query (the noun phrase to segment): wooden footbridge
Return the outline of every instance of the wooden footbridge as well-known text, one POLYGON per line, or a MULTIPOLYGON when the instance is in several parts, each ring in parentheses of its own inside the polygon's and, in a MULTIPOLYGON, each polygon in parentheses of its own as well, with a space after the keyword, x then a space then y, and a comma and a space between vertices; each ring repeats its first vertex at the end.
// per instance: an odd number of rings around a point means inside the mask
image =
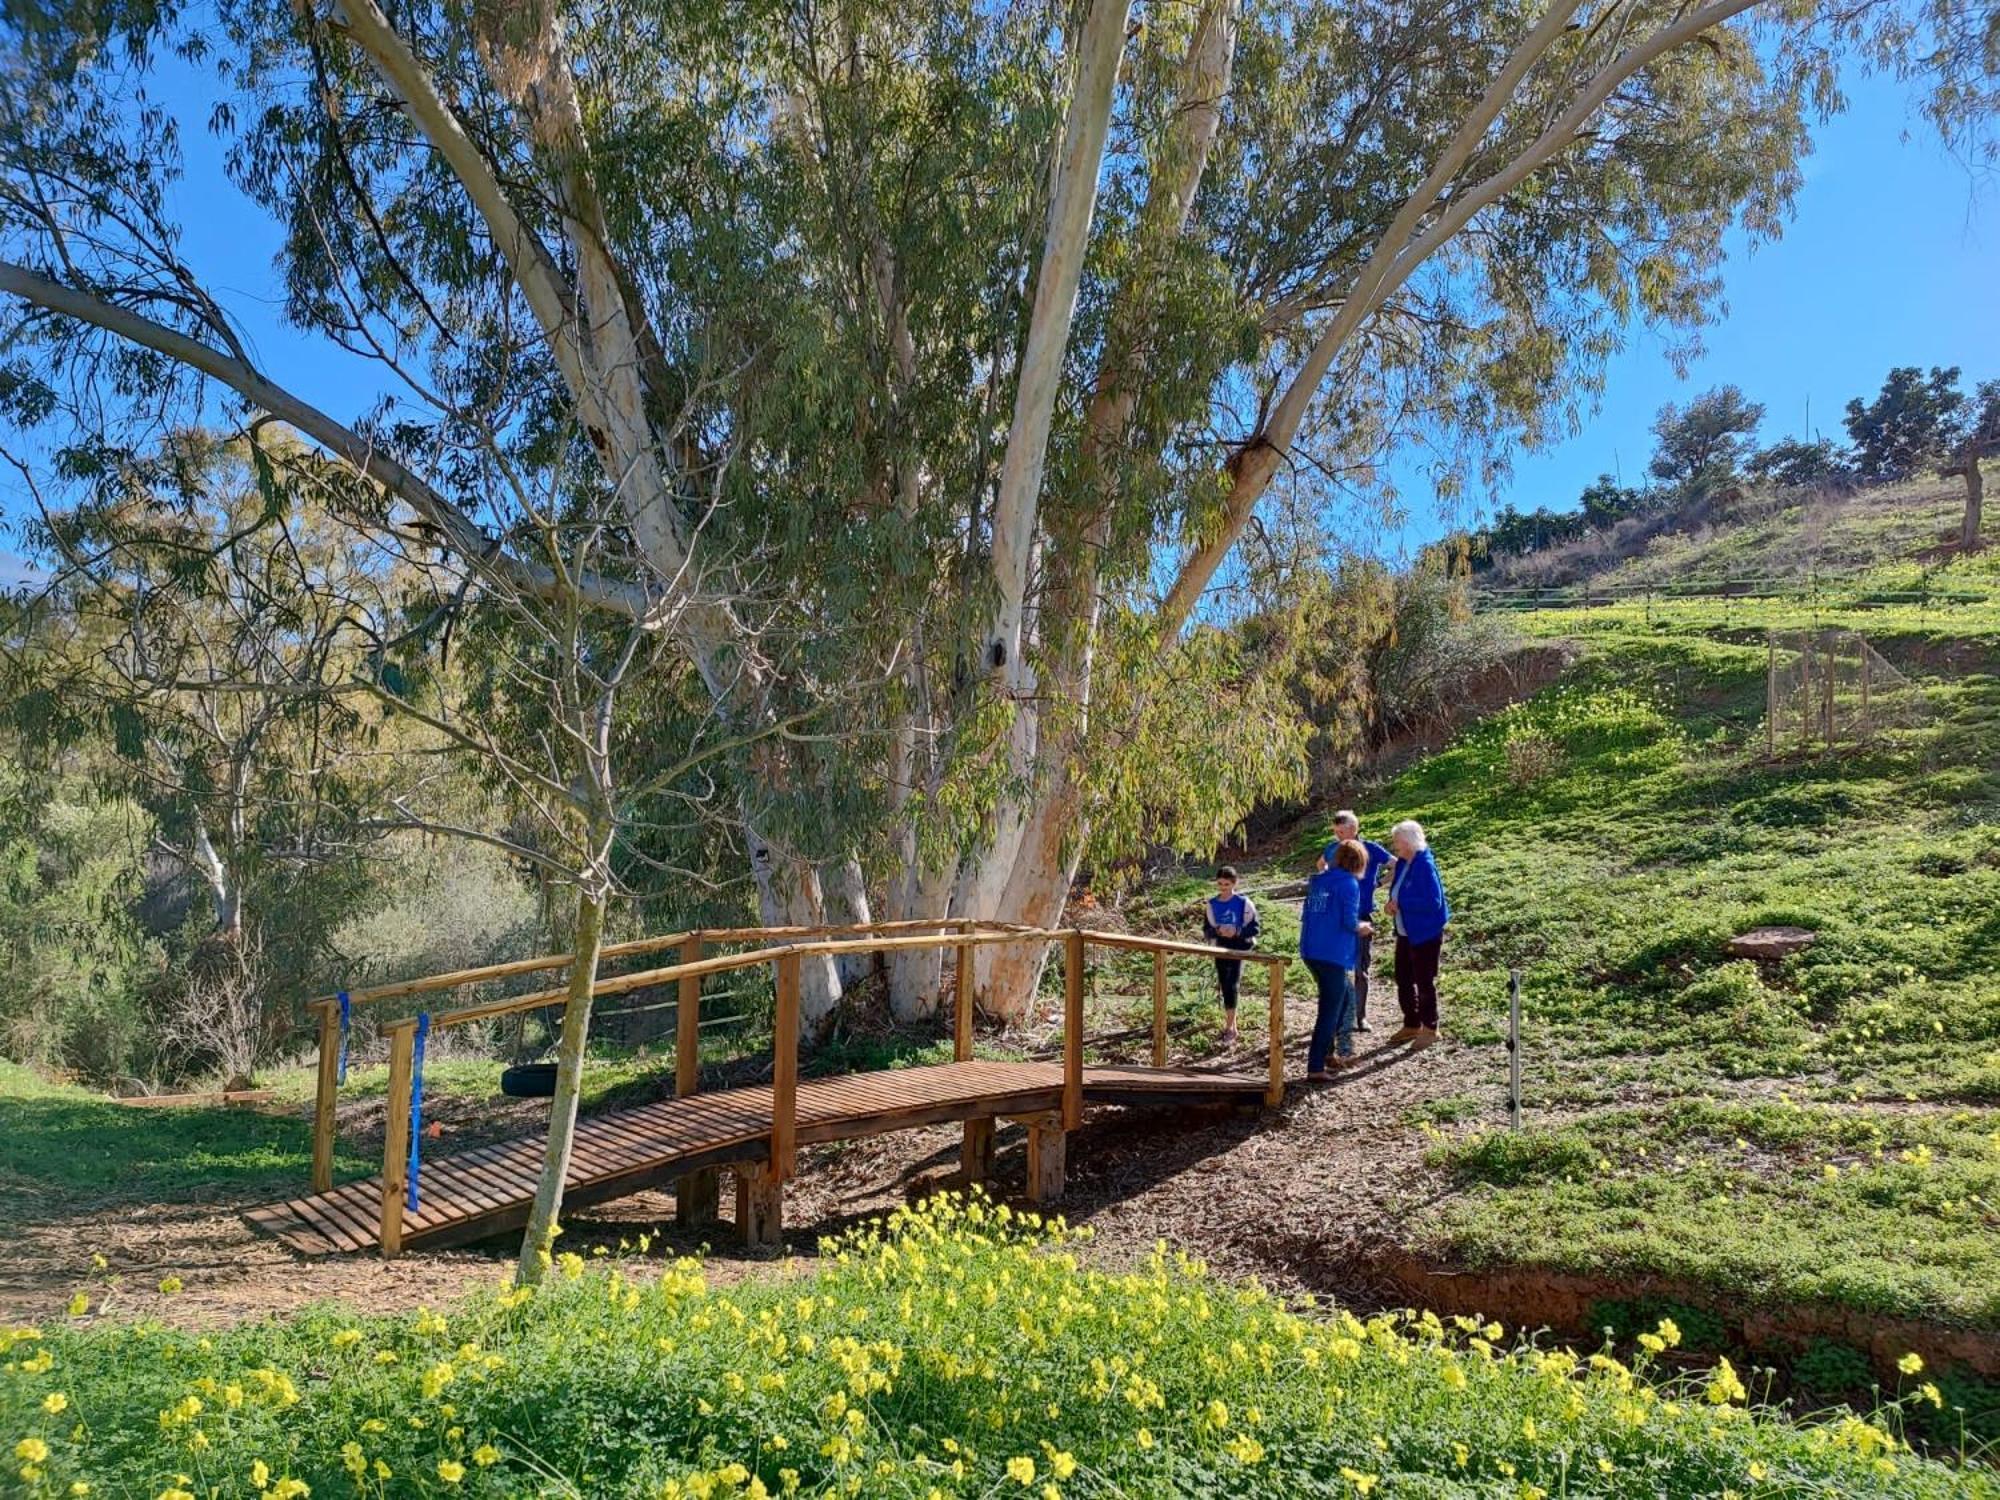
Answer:
MULTIPOLYGON (((713 1222, 718 1208, 717 1168, 730 1168, 736 1177, 736 1223, 747 1244, 768 1248, 780 1240, 783 1185, 796 1171, 798 1146, 939 1123, 964 1122, 961 1178, 974 1183, 989 1175, 997 1123, 1017 1120, 1028 1127, 1028 1196, 1045 1203, 1062 1194, 1066 1134, 1079 1125, 1086 1103, 1281 1102, 1287 957, 1080 929, 1053 931, 954 919, 830 928, 748 929, 675 934, 606 947, 606 959, 679 949, 675 965, 598 979, 593 995, 613 995, 672 984, 677 987, 675 1098, 579 1118, 565 1178, 565 1207, 603 1202, 672 1181, 682 1223, 713 1222), (799 1080, 798 1011, 802 960, 944 947, 956 952, 954 1062, 799 1080), (1166 1066, 1166 966, 1170 957, 1241 959, 1267 967, 1269 1001, 1268 1068, 1257 1074, 1166 1066), (1001 942, 1060 945, 1066 980, 1061 1062, 978 1061, 973 1055, 972 962, 976 948, 1001 942), (711 975, 769 964, 775 969, 776 1010, 770 1083, 703 1093, 696 1062, 702 981, 711 975), (1085 1064, 1084 968, 1091 946, 1149 952, 1153 961, 1152 1066, 1091 1066, 1085 1064), (713 946, 758 943, 751 951, 704 955, 713 946)), ((405 982, 314 1001, 320 1046, 311 1194, 250 1212, 249 1223, 307 1254, 379 1249, 383 1255, 466 1243, 524 1226, 546 1157, 547 1140, 535 1135, 429 1158, 419 1130, 422 1043, 425 1033, 567 1003, 567 987, 383 1023, 391 1068, 382 1173, 335 1187, 331 1178, 346 1021, 354 1007, 567 967, 570 955, 555 955, 405 982)))

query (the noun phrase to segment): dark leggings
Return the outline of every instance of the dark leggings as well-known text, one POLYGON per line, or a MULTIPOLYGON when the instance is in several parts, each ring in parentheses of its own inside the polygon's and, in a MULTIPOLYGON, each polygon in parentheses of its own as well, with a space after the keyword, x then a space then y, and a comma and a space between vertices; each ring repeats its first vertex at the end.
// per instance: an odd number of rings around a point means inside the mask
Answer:
POLYGON ((1426 943, 1413 943, 1400 933, 1396 938, 1395 959, 1395 977, 1404 1027, 1437 1030, 1439 1022, 1439 1010, 1436 983, 1441 954, 1442 935, 1426 943))
POLYGON ((1237 1008, 1242 962, 1238 960, 1218 960, 1214 963, 1225 1009, 1233 1012, 1237 1008))

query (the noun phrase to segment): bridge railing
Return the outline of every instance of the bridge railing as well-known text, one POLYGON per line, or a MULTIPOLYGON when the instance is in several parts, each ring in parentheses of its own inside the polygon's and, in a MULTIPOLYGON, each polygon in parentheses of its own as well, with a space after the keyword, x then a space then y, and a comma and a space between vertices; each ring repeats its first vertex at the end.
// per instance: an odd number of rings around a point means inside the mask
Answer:
MULTIPOLYGON (((771 964, 774 970, 772 1105, 769 1175, 774 1184, 788 1180, 796 1171, 799 1020, 802 961, 807 955, 840 957, 951 947, 955 950, 954 1058, 970 1061, 973 1041, 973 954, 978 947, 1020 942, 1061 943, 1064 955, 1064 1043, 1060 1117, 1065 1132, 1080 1125, 1083 1111, 1085 958, 1088 946, 1152 952, 1154 959, 1154 1065, 1165 1067, 1165 962, 1173 955, 1264 963, 1269 973, 1270 1028, 1267 1102, 1276 1105, 1284 1096, 1284 985, 1289 960, 1287 956, 1083 929, 1047 930, 959 918, 889 925, 941 929, 926 933, 888 932, 853 938, 821 937, 707 957, 700 956, 701 943, 719 939, 718 933, 684 935, 680 963, 598 979, 592 986, 593 999, 671 982, 679 985, 677 1096, 698 1091, 698 1074, 692 1065, 702 980, 711 975, 771 964)), ((389 1256, 400 1252, 408 1193, 419 1020, 404 1017, 384 1024, 390 1052, 379 1227, 380 1248, 389 1256)), ((428 1029, 438 1031, 524 1011, 566 1005, 567 987, 445 1010, 428 1017, 428 1029)), ((764 937, 784 929, 751 929, 764 937)))
MULTIPOLYGON (((337 1126, 336 1113, 348 1012, 386 1002, 567 968, 574 955, 559 953, 447 972, 316 997, 304 1005, 314 1019, 317 1042, 315 1101, 312 1134, 311 1184, 314 1192, 331 1188, 337 1126)), ((1002 926, 967 918, 899 920, 865 924, 689 930, 603 945, 600 963, 677 949, 680 966, 699 960, 706 948, 735 943, 769 944, 774 939, 827 939, 860 934, 974 930, 1002 926)), ((697 1065, 699 976, 681 981, 676 1020, 676 1092, 691 1093, 697 1065)), ((455 1024, 557 1005, 568 999, 565 988, 480 1004, 452 1012, 455 1024)), ((661 982, 658 970, 627 976, 603 976, 592 994, 615 994, 661 982), (638 982, 619 985, 621 978, 638 982)), ((396 1021, 380 1028, 390 1043, 393 1085, 396 1021)))
MULTIPOLYGON (((1284 1066, 1285 984, 1292 956, 1284 954, 1228 949, 1212 945, 1091 930, 1079 934, 1085 943, 1108 948, 1149 952, 1152 956, 1152 1061, 1155 1068, 1165 1068, 1167 1040, 1167 960, 1175 955, 1260 964, 1266 967, 1269 1011, 1267 1104, 1277 1106, 1284 1098, 1284 1066)), ((1071 966, 1080 974, 1082 963, 1071 966)))

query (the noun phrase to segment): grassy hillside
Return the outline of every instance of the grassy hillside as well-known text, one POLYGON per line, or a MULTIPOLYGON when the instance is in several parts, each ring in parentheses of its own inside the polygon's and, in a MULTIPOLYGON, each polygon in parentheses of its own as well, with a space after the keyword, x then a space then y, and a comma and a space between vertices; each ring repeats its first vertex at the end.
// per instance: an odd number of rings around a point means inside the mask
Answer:
MULTIPOLYGON (((1449 1099, 1434 1107, 1435 1155, 1465 1188, 1412 1223, 1412 1241, 1441 1258, 1598 1272, 1653 1272, 1764 1300, 1803 1298, 2000 1328, 2000 599, 1942 609, 1880 599, 1912 574, 1899 563, 1816 600, 1634 602, 1523 616, 1528 629, 1582 640, 1586 654, 1557 687, 1488 721, 1396 779, 1367 812, 1372 829, 1414 815, 1430 828, 1458 913, 1447 947, 1448 1027, 1467 1043, 1498 1043, 1509 968, 1524 976, 1530 1131, 1519 1136, 1453 1126, 1449 1099), (1852 628, 1923 686, 1927 721, 1830 752, 1785 743, 1768 757, 1763 734, 1765 626, 1852 628), (1818 944, 1777 964, 1730 959, 1730 934, 1770 923, 1814 928, 1818 944)), ((1976 589, 1994 581, 1994 563, 1975 557, 1944 571, 1954 588, 1976 589)), ((1766 561, 1738 535, 1749 567, 1766 561)), ((1310 828, 1300 858, 1325 834, 1310 828)))
POLYGON ((567 1256, 539 1294, 491 1294, 444 1314, 359 1320, 336 1309, 201 1337, 143 1326, 1 1334, 0 1428, 27 1493, 159 1495, 494 1495, 691 1497, 801 1495, 1081 1497, 1451 1495, 1497 1497, 1707 1495, 1979 1496, 2000 1494, 1990 1475, 1913 1457, 1902 1436, 1942 1399, 1914 1369, 1901 1398, 1873 1416, 1794 1426, 1748 1406, 1756 1394, 1730 1366, 1657 1384, 1679 1330, 1663 1324, 1634 1363, 1543 1351, 1475 1321, 1314 1314, 1162 1252, 1119 1275, 1081 1269, 1067 1232, 977 1201, 941 1200, 834 1244, 812 1274, 710 1291, 695 1261, 644 1281, 567 1256))

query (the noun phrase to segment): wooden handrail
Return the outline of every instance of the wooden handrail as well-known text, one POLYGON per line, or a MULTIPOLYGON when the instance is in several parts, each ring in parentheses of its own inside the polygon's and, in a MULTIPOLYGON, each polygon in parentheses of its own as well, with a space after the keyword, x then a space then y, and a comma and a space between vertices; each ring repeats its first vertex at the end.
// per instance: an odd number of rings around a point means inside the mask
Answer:
POLYGON ((1153 1013, 1152 1042, 1153 1066, 1163 1068, 1166 1063, 1166 985, 1165 962, 1168 955, 1205 957, 1223 961, 1249 961, 1265 964, 1269 977, 1268 1063, 1269 1075, 1265 1102, 1274 1107, 1282 1103, 1284 1095, 1284 1066, 1285 984, 1293 955, 1221 948, 1215 945, 1083 929, 1078 935, 1083 942, 1110 948, 1151 953, 1153 957, 1152 995, 1153 1013))
MULTIPOLYGON (((694 962, 705 943, 754 942, 772 936, 829 939, 847 934, 941 931, 952 934, 1025 931, 1020 926, 964 917, 945 917, 862 924, 697 930, 606 945, 599 957, 620 957, 679 945, 683 962, 664 969, 599 979, 592 995, 617 994, 679 977, 684 1008, 677 1018, 676 1079, 680 1087, 695 1057, 694 1007, 698 1007, 701 975, 768 961, 767 952, 728 956, 740 962, 717 961, 707 969, 694 962)), ((315 1014, 318 1050, 311 1158, 311 1182, 314 1192, 330 1190, 335 1143, 340 1036, 337 995, 306 1002, 315 1014)), ((559 968, 571 962, 573 954, 559 954, 451 972, 350 992, 349 1006, 449 989, 472 983, 559 968)), ((566 1002, 567 988, 440 1013, 436 1025, 454 1025, 566 1002)), ((392 1021, 382 1028, 387 1035, 400 1024, 392 1021)), ((690 1082, 681 1092, 694 1091, 690 1082)))
POLYGON ((1295 955, 1246 949, 1238 950, 1207 944, 1088 929, 1082 929, 1083 937, 1088 944, 1130 950, 1202 957, 1231 961, 1239 960, 1288 967, 1295 955))
MULTIPOLYGON (((945 928, 1005 929, 1018 926, 959 916, 852 924, 758 928, 694 929, 604 945, 599 954, 600 962, 680 946, 693 937, 710 944, 765 941, 771 938, 819 938, 945 928)), ((561 953, 448 972, 348 991, 350 1007, 560 968, 572 962, 573 953, 561 953)), ((338 995, 323 995, 303 1002, 307 1011, 337 1007, 338 995)))
MULTIPOLYGON (((1064 1024, 1061 1128, 1076 1129, 1082 1119, 1085 962, 1090 944, 1153 954, 1154 1066, 1165 1066, 1165 959, 1170 955, 1264 962, 1269 974, 1269 1104, 1281 1103, 1284 1091, 1284 1008, 1289 956, 1075 928, 1052 930, 944 919, 920 925, 947 929, 937 933, 784 943, 741 953, 701 958, 702 934, 680 935, 684 963, 597 981, 593 996, 678 981, 682 1015, 678 1018, 676 1092, 694 1093, 699 1077, 690 1068, 689 1022, 698 1012, 700 980, 707 975, 769 963, 775 966, 776 1007, 773 1041, 773 1102, 770 1171, 780 1182, 793 1174, 796 1165, 799 1013, 802 959, 807 956, 906 951, 951 945, 957 956, 953 1055, 964 1061, 971 1053, 971 961, 973 948, 1008 942, 1063 942, 1064 1024)), ((396 1255, 401 1243, 408 1157, 416 1018, 399 1018, 381 1028, 390 1041, 391 1066, 381 1185, 380 1245, 385 1255, 396 1255)), ((428 1021, 433 1030, 520 1010, 567 1003, 567 989, 436 1013, 428 1021)), ((320 1156, 320 1115, 315 1116, 315 1172, 320 1156)), ((326 1158, 331 1156, 331 1111, 326 1113, 326 1158)))

